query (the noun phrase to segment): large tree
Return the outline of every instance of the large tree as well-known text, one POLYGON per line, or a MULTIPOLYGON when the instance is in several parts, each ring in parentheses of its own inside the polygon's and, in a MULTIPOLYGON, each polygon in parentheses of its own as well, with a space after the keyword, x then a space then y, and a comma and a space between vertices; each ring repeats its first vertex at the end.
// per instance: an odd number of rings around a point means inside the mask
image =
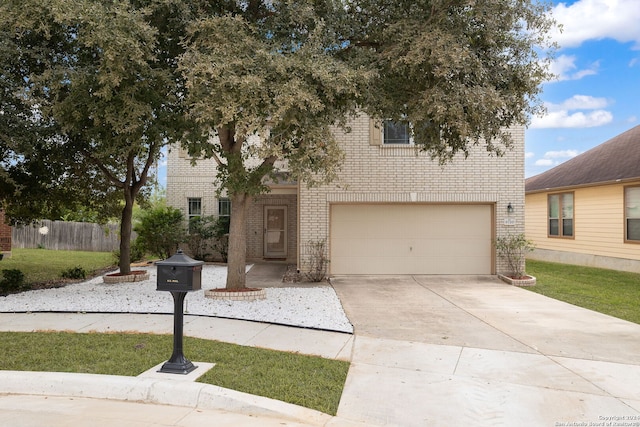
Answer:
POLYGON ((458 153, 468 154, 469 145, 483 143, 490 154, 500 154, 512 145, 506 128, 523 123, 540 107, 537 99, 540 83, 549 77, 544 59, 539 57, 537 49, 550 50, 545 36, 553 22, 547 13, 549 7, 534 0, 247 0, 223 2, 226 9, 217 14, 204 15, 190 25, 180 63, 187 82, 186 98, 189 115, 212 134, 211 144, 189 144, 192 153, 212 156, 217 160, 219 182, 229 195, 232 205, 227 288, 245 287, 245 214, 251 197, 266 190, 263 183, 278 160, 285 160, 294 177, 311 185, 334 178, 342 155, 331 131, 332 126, 347 126, 347 118, 361 110, 374 117, 410 123, 415 143, 441 162, 449 161, 458 153))
MULTIPOLYGON (((48 134, 23 127, 25 137, 17 133, 20 123, 9 126, 3 137, 12 148, 13 158, 2 157, 8 168, 30 169, 26 174, 6 174, 5 203, 16 211, 35 204, 40 197, 43 203, 61 201, 95 203, 105 211, 114 206, 113 195, 118 194, 121 202, 120 258, 119 265, 122 274, 130 271, 130 241, 134 201, 146 184, 152 167, 160 156, 161 148, 182 136, 186 127, 181 108, 182 80, 177 72, 180 32, 184 25, 173 20, 171 2, 160 1, 28 0, 6 0, 0 7, 3 53, 16 58, 15 65, 2 67, 7 77, 6 103, 16 107, 9 114, 38 129, 49 128, 48 134), (39 194, 36 190, 47 186, 46 180, 51 180, 49 186, 59 190, 58 196, 39 194), (26 197, 18 197, 20 187, 26 197), (30 188, 29 180, 39 184, 30 188)), ((46 210, 32 209, 32 215, 46 215, 46 210)))

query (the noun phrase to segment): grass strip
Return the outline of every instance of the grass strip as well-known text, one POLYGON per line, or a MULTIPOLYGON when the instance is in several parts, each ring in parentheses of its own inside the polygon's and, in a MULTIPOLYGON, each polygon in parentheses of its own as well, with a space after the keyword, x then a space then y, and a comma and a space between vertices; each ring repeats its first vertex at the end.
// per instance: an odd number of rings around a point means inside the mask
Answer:
POLYGON ((89 274, 111 267, 115 268, 115 259, 113 254, 109 252, 70 251, 60 250, 36 249, 27 249, 13 248, 11 258, 4 258, 0 263, 0 269, 18 269, 25 274, 25 283, 29 285, 44 283, 49 283, 53 281, 60 281, 62 272, 69 269, 77 267, 81 267, 89 274))
MULTIPOLYGON (((271 398, 317 410, 335 416, 350 363, 317 357, 237 345, 189 337, 184 337, 185 356, 193 361, 215 363, 215 367, 197 381, 271 398)), ((172 354, 173 337, 165 335, 137 334, 112 334, 53 332, 0 332, 0 370, 67 372, 135 376, 168 359, 172 354)))
POLYGON ((527 260, 527 273, 536 277, 536 285, 525 289, 559 300, 636 323, 640 323, 640 274, 628 272, 539 261, 527 260))

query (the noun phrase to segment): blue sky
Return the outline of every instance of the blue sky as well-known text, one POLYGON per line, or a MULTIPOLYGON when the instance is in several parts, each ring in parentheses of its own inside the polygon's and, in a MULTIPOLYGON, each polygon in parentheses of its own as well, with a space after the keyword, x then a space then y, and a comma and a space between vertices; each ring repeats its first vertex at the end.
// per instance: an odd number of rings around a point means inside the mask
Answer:
POLYGON ((563 27, 563 32, 554 34, 553 38, 560 46, 551 70, 559 76, 558 80, 544 84, 541 97, 547 107, 547 113, 542 117, 534 117, 526 133, 526 177, 537 175, 610 139, 623 132, 640 124, 640 0, 576 0, 572 1, 554 1, 553 16, 563 27))
MULTIPOLYGON (((541 98, 547 106, 547 113, 542 117, 534 117, 526 133, 526 144, 525 177, 534 176, 594 147, 627 130, 640 124, 640 0, 571 0, 565 1, 553 1, 553 15, 564 30, 560 33, 554 33, 553 38, 560 46, 551 70, 559 79, 544 84, 541 98)), ((159 183, 166 187, 166 158, 159 165, 159 183)))

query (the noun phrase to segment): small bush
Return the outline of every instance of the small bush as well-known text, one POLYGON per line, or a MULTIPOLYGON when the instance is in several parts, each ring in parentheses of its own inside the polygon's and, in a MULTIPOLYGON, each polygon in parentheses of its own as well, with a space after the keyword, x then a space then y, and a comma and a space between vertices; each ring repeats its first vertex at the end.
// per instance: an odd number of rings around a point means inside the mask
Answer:
POLYGON ((326 278, 328 259, 325 254, 325 243, 324 239, 319 241, 310 241, 308 244, 310 251, 308 258, 309 266, 309 271, 305 272, 305 277, 312 282, 321 282, 326 278))
POLYGON ((137 242, 149 253, 164 259, 171 257, 176 251, 180 243, 185 241, 186 235, 186 231, 184 225, 184 216, 180 210, 172 207, 165 207, 161 208, 156 208, 143 212, 140 219, 140 223, 134 228, 138 235, 137 242))
POLYGON ((506 260, 510 271, 514 278, 520 278, 525 276, 524 266, 526 254, 534 250, 535 246, 531 241, 526 239, 525 235, 521 233, 522 234, 512 235, 510 234, 504 237, 498 237, 495 241, 495 245, 498 255, 506 260))
POLYGON ((18 269, 3 269, 2 272, 3 277, 0 281, 0 293, 5 294, 14 291, 18 291, 22 290, 25 286, 25 278, 24 273, 18 269))
POLYGON ((86 273, 85 269, 79 266, 75 266, 77 267, 70 268, 66 270, 65 270, 61 273, 61 277, 67 279, 85 279, 86 277, 86 273))
POLYGON ((210 255, 209 250, 211 246, 211 239, 216 235, 216 217, 213 216, 193 217, 189 222, 189 233, 187 241, 188 245, 193 257, 198 260, 205 260, 206 257, 210 255))

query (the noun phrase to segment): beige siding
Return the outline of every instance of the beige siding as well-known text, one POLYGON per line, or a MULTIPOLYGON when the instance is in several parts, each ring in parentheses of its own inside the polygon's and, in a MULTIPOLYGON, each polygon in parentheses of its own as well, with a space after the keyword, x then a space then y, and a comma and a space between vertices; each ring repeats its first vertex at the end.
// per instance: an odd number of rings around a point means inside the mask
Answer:
POLYGON ((601 257, 615 258, 640 261, 640 244, 624 243, 624 184, 614 184, 574 189, 574 200, 575 230, 573 239, 551 238, 547 236, 547 193, 530 194, 526 196, 526 236, 535 242, 536 248, 545 251, 557 251, 601 257))

